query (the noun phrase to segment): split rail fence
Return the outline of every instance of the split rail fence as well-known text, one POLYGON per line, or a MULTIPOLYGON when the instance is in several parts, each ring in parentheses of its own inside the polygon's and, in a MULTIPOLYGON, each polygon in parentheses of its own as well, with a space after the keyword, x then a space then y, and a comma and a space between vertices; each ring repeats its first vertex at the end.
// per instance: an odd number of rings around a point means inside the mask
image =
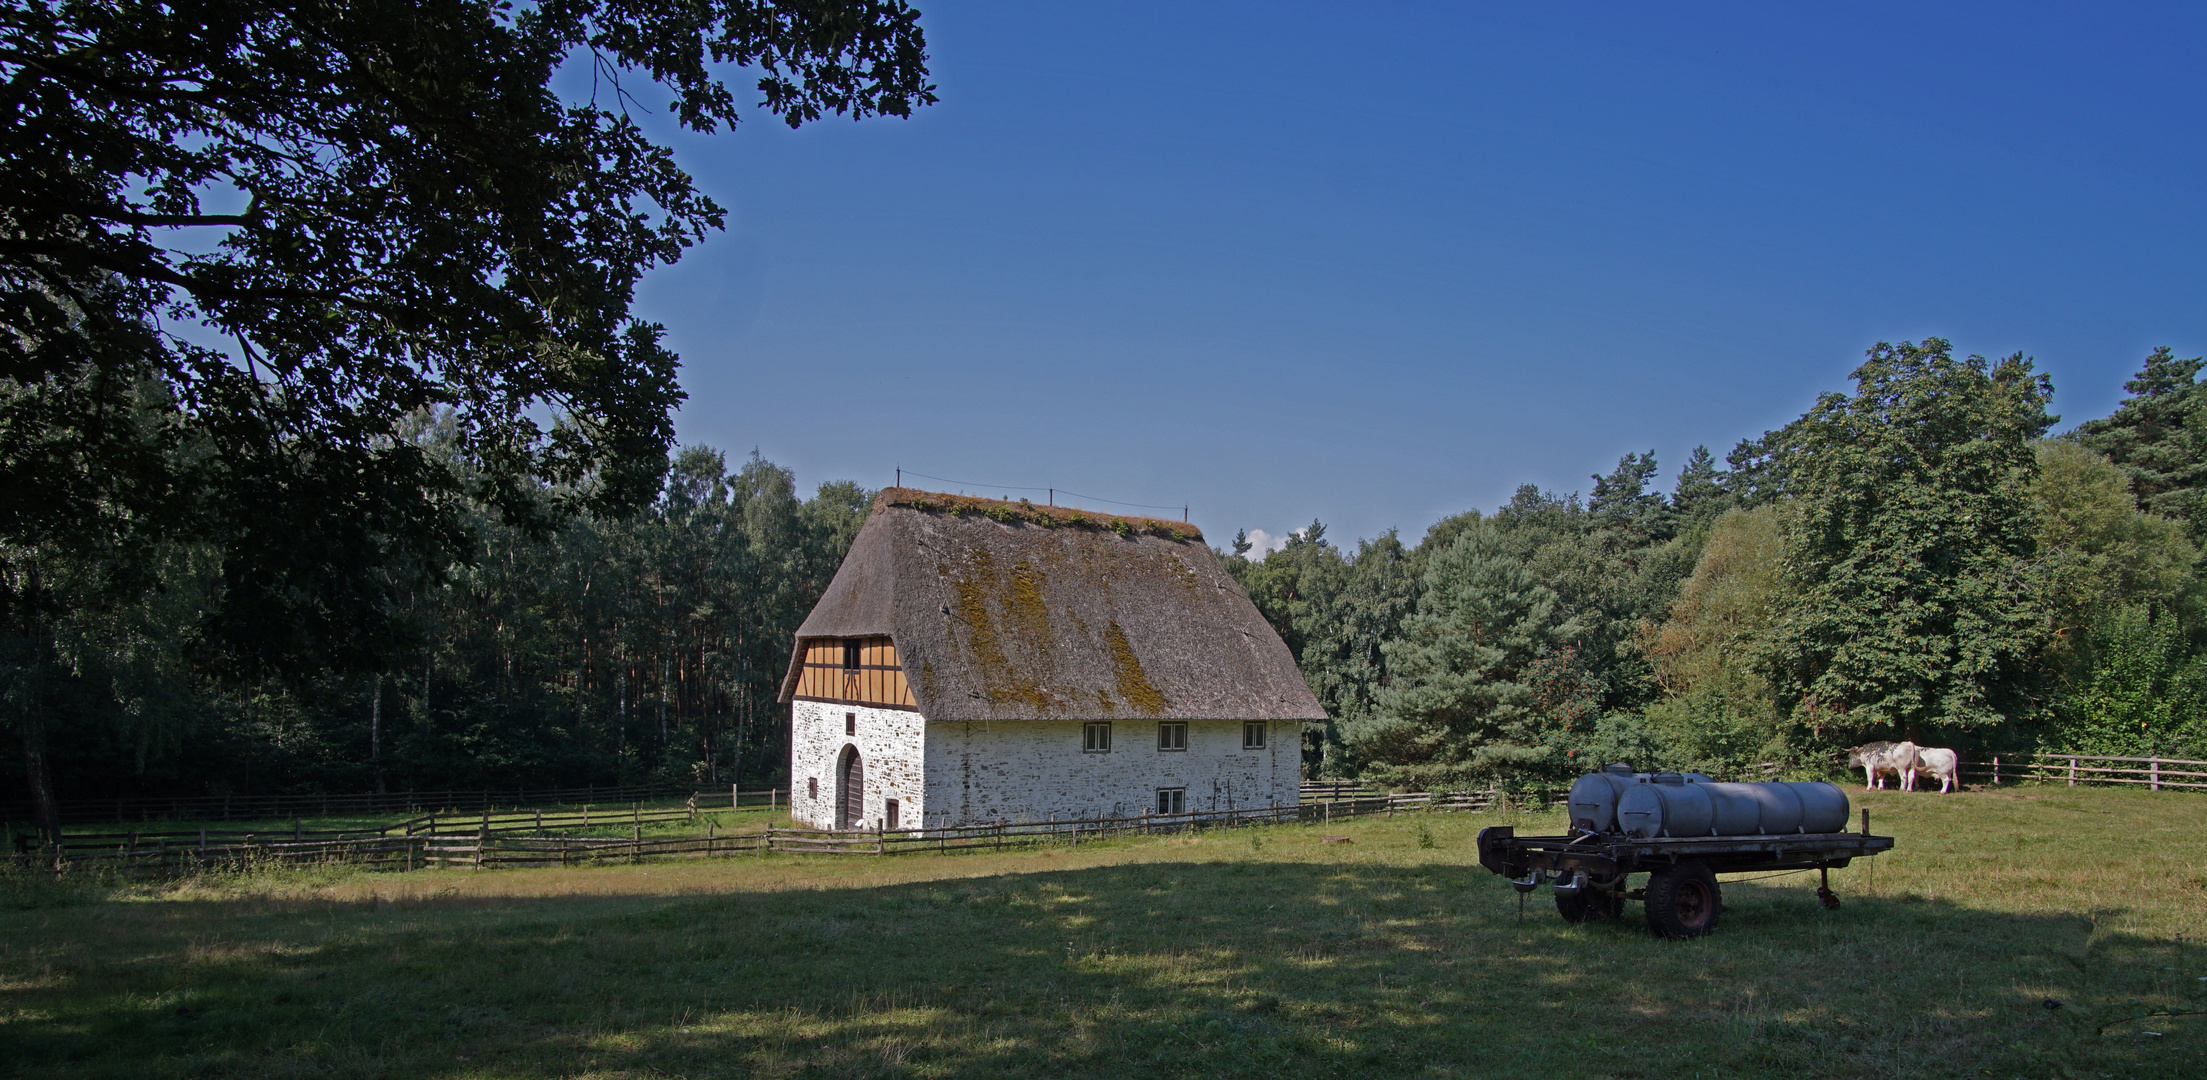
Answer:
MULTIPOLYGON (((533 867, 636 862, 668 858, 707 858, 774 852, 883 855, 997 849, 1044 844, 1076 845, 1126 837, 1391 815, 1398 812, 1484 810, 1505 796, 1493 791, 1388 794, 1338 784, 1297 805, 899 830, 823 830, 774 827, 724 833, 708 818, 705 837, 643 837, 643 826, 696 819, 697 804, 670 809, 620 808, 561 813, 519 812, 426 816, 368 833, 221 834, 211 830, 70 834, 63 849, 13 853, 7 861, 19 869, 55 869, 98 870, 155 876, 309 864, 346 864, 376 869, 533 867), (556 828, 623 828, 629 836, 545 835, 556 828)), ((1544 807, 1556 792, 1515 792, 1506 796, 1532 808, 1544 807)))
POLYGON ((2070 786, 2102 784, 2143 786, 2151 790, 2174 789, 2207 790, 2207 761, 2153 757, 2131 757, 2052 753, 2009 756, 2002 755, 1983 762, 1960 762, 1957 767, 1963 778, 1995 785, 2022 781, 2055 782, 2070 786))

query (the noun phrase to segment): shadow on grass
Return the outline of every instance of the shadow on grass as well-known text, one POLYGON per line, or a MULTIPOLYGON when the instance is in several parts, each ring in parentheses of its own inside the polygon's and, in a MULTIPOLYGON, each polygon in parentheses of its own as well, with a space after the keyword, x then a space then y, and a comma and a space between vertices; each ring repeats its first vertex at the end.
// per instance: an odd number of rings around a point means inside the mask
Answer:
POLYGON ((1827 913, 1806 889, 1730 884, 1722 929, 1691 943, 1651 939, 1631 904, 1623 922, 1568 925, 1536 893, 1519 922, 1516 893, 1478 868, 1194 860, 862 887, 706 896, 444 899, 397 904, 250 901, 101 906, 20 916, 0 977, 0 1059, 18 1076, 1290 1076, 1683 1075, 1958 1076, 2070 1067, 2177 1075, 2207 1055, 2197 1018, 2098 1028, 2133 1012, 2190 1008, 2202 962, 2171 945, 2095 929, 2095 916, 2001 914, 1916 898, 1855 898, 1827 913))

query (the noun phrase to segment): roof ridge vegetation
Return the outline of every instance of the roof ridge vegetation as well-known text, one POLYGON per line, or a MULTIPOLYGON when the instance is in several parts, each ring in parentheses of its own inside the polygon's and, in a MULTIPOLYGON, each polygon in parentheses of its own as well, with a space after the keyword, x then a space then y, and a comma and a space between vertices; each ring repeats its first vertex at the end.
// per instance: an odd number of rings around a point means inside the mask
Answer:
POLYGON ((1147 534, 1175 541, 1203 541, 1201 530, 1189 523, 1139 516, 1115 515, 1055 506, 1038 506, 1026 499, 1011 501, 927 491, 891 486, 880 491, 873 507, 899 506, 932 513, 944 513, 956 516, 973 514, 1004 523, 1022 522, 1048 528, 1078 527, 1112 531, 1124 536, 1147 534))

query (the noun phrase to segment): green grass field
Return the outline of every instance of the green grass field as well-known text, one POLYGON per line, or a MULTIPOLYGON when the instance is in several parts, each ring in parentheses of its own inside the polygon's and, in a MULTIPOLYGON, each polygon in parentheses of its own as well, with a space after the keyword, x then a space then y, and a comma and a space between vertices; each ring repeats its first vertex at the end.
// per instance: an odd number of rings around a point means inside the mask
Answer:
POLYGON ((2144 1077, 2207 1075, 2207 798, 2045 786, 1952 796, 1850 793, 1900 845, 1891 855, 1833 874, 1842 909, 1817 907, 1813 873, 1727 887, 1722 928, 1694 942, 1653 940, 1632 904, 1623 923, 1565 924, 1537 893, 1519 921, 1517 893, 1477 866, 1470 839, 1486 823, 1554 831, 1559 818, 1433 814, 990 854, 881 858, 788 856, 543 871, 285 874, 124 887, 9 879, 0 899, 0 1074, 27 1077, 412 1077, 1029 1076, 2144 1077))

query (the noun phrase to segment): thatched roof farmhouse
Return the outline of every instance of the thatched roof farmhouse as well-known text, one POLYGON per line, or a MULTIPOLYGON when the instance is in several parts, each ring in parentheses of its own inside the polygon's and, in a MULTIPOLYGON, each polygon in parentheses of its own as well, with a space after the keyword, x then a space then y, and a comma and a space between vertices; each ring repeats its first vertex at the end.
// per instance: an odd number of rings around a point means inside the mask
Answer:
POLYGON ((782 698, 792 703, 792 811, 799 821, 823 827, 901 827, 1292 804, 1298 795, 1301 723, 1324 716, 1285 647, 1191 525, 892 488, 882 492, 825 595, 800 627, 782 698))

